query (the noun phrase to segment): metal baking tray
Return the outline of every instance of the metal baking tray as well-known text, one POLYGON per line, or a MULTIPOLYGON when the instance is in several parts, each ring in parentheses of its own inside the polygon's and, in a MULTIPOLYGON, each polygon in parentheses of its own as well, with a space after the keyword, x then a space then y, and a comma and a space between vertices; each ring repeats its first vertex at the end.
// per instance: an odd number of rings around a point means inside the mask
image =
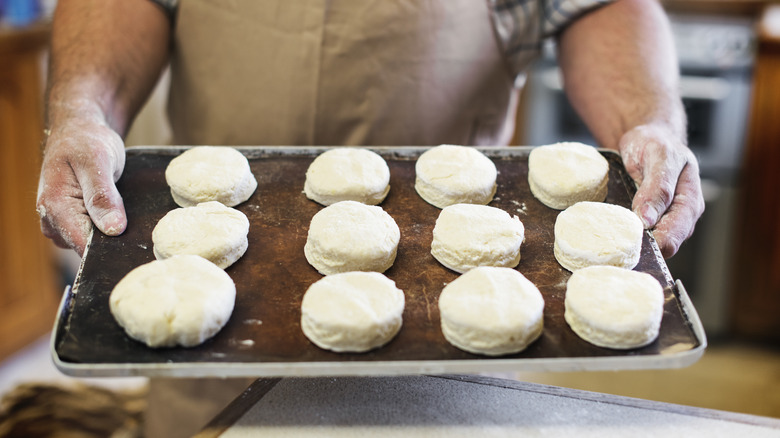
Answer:
MULTIPOLYGON (((553 254, 553 229, 557 211, 542 205, 530 192, 526 176, 529 147, 480 148, 498 166, 498 190, 491 204, 521 218, 527 231, 518 270, 538 286, 545 299, 544 330, 540 338, 521 353, 496 358, 467 353, 450 345, 441 334, 437 301, 441 289, 459 275, 441 265, 429 254, 433 227, 440 210, 424 202, 414 191, 415 160, 426 148, 412 147, 371 147, 387 160, 391 174, 391 190, 381 206, 396 220, 402 233, 396 262, 386 273, 406 294, 402 330, 384 347, 365 353, 335 353, 318 348, 303 335, 300 326, 300 303, 305 290, 322 276, 306 262, 303 250, 311 217, 323 207, 305 197, 302 191, 308 164, 326 148, 302 147, 238 147, 248 158, 259 187, 249 200, 236 207, 250 218, 249 247, 245 255, 227 271, 237 285, 236 307, 230 320, 216 336, 197 347, 152 349, 128 337, 109 312, 108 301, 112 287, 132 269, 153 259, 151 233, 158 220, 176 206, 163 176, 166 165, 186 147, 128 147, 124 174, 118 183, 130 222, 125 234, 110 238, 95 230, 74 284, 63 296, 50 343, 54 362, 63 373, 75 376, 165 376, 184 377, 378 375, 537 371, 604 370, 683 367, 694 363, 703 353, 707 343, 701 323, 681 283, 673 281, 650 231, 645 233, 640 261, 635 269, 650 273, 662 283, 666 297, 659 339, 644 348, 623 351, 597 347, 578 338, 563 319, 565 285, 570 274, 557 263, 553 254)), ((616 152, 602 150, 610 165, 607 202, 629 207, 636 188, 616 152)))

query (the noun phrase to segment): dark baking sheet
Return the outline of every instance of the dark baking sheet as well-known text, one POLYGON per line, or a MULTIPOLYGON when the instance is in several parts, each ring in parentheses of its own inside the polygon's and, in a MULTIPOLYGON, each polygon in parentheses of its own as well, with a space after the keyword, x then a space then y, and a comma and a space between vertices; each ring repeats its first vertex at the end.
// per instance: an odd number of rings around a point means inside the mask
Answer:
MULTIPOLYGON (((300 302, 308 286, 322 277, 305 259, 303 250, 311 217, 323 207, 307 199, 302 192, 307 166, 323 148, 237 148, 247 155, 259 187, 248 201, 236 207, 250 218, 249 247, 244 257, 226 270, 237 284, 236 306, 230 321, 217 335, 198 347, 152 349, 128 337, 110 314, 107 300, 114 285, 133 268, 153 260, 151 233, 159 218, 176 207, 164 178, 164 170, 171 159, 185 148, 128 148, 124 174, 118 183, 130 221, 125 234, 112 238, 95 231, 73 289, 65 294, 52 338, 54 361, 63 372, 74 375, 171 375, 175 376, 238 375, 256 376, 287 375, 391 374, 423 372, 472 372, 502 370, 554 370, 682 367, 698 359, 707 345, 700 323, 680 283, 674 284, 649 232, 645 234, 640 262, 635 269, 653 274, 664 286, 666 301, 659 339, 644 348, 624 351, 596 347, 582 340, 570 330, 563 317, 565 284, 570 275, 553 257, 553 227, 558 211, 548 208, 532 197, 527 182, 527 158, 530 148, 482 148, 499 170, 497 195, 491 204, 521 218, 527 231, 518 270, 538 286, 545 299, 544 330, 540 338, 521 353, 494 358, 471 354, 452 347, 441 334, 437 302, 441 289, 459 275, 439 264, 429 253, 433 227, 440 210, 424 202, 414 191, 414 161, 424 148, 371 148, 387 158, 391 174, 391 191, 381 206, 394 218, 402 231, 396 262, 386 273, 406 294, 402 331, 387 346, 365 353, 349 354, 324 351, 308 341, 300 329, 300 302)), ((602 151, 611 165, 607 202, 629 207, 635 189, 617 153, 602 151)))

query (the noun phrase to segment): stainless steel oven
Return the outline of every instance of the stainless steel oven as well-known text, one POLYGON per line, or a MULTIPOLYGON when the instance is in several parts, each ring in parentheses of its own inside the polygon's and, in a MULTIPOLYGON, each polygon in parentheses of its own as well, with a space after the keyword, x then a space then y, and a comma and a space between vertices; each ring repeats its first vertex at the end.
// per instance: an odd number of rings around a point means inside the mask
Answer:
MULTIPOLYGON (((751 20, 729 17, 672 15, 671 19, 681 72, 681 92, 688 119, 688 142, 700 162, 706 210, 696 227, 695 235, 685 243, 676 256, 667 261, 672 275, 682 280, 694 303, 710 336, 726 334, 726 310, 732 265, 731 254, 736 187, 745 139, 748 116, 755 38, 751 20)), ((538 145, 564 141, 579 141, 595 145, 594 140, 565 97, 553 47, 550 43, 545 49, 543 58, 529 73, 524 102, 523 144, 538 145)))

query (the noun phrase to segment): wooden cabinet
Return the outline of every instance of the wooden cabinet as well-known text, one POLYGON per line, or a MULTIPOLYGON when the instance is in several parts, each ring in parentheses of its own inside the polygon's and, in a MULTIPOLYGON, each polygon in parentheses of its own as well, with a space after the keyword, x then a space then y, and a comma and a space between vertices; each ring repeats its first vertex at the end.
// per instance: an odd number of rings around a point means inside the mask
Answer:
POLYGON ((41 64, 48 40, 48 27, 42 26, 19 30, 0 30, 0 361, 52 329, 56 307, 61 291, 57 282, 56 267, 52 245, 41 233, 35 206, 36 191, 41 159, 40 144, 42 133, 42 78, 41 64))
POLYGON ((756 66, 754 72, 753 95, 749 131, 740 196, 736 249, 737 266, 731 306, 731 318, 733 331, 737 334, 757 339, 780 342, 780 5, 768 6, 759 25, 759 41, 756 66))

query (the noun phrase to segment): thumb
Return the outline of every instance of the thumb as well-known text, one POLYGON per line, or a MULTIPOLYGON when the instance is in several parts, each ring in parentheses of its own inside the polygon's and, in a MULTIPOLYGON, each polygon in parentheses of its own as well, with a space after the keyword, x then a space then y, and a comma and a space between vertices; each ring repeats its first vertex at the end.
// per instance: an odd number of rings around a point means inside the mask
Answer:
POLYGON ((681 169, 678 170, 676 166, 667 169, 668 163, 664 163, 649 159, 648 168, 644 169, 644 177, 642 181, 639 185, 633 201, 633 210, 640 218, 647 229, 654 227, 658 221, 671 204, 674 198, 677 181, 681 169))
POLYGON ((670 206, 674 198, 678 179, 687 161, 687 157, 682 144, 666 131, 646 126, 641 126, 631 130, 621 138, 619 148, 627 170, 638 186, 632 204, 632 209, 640 218, 647 229, 653 228, 670 206))
POLYGON ((108 172, 99 171, 91 173, 85 172, 77 176, 83 191, 84 204, 91 219, 97 228, 106 235, 115 236, 122 234, 127 226, 127 218, 122 198, 117 189, 113 179, 108 172))

